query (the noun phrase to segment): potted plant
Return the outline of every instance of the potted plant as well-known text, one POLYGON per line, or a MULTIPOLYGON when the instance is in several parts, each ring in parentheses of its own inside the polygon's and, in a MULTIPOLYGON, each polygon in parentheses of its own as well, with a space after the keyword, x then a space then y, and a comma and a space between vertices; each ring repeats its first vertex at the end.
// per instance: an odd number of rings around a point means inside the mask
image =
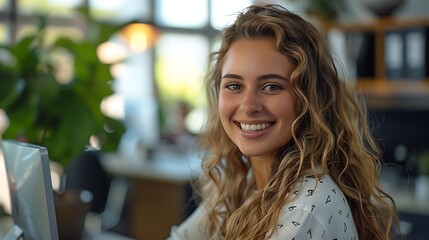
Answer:
POLYGON ((309 14, 316 17, 320 18, 320 20, 325 21, 330 21, 337 20, 338 16, 340 12, 346 10, 346 2, 343 0, 309 0, 305 8, 305 11, 309 14))
POLYGON ((89 18, 88 9, 81 8, 79 12, 86 18, 88 34, 83 40, 77 41, 66 37, 60 38, 50 46, 45 45, 45 18, 41 17, 37 33, 27 35, 11 46, 0 46, 0 109, 4 109, 11 123, 2 137, 17 139, 44 146, 48 148, 51 159, 60 163, 65 166, 82 152, 88 144, 90 136, 97 136, 100 142, 101 150, 108 151, 115 151, 124 129, 122 123, 103 115, 100 109, 100 104, 103 98, 112 94, 112 90, 109 84, 112 78, 108 64, 101 63, 96 55, 96 49, 99 44, 106 41, 121 26, 111 26, 99 23, 89 18), (73 72, 72 77, 68 83, 59 83, 57 74, 59 66, 52 57, 52 53, 59 50, 71 55, 73 72))

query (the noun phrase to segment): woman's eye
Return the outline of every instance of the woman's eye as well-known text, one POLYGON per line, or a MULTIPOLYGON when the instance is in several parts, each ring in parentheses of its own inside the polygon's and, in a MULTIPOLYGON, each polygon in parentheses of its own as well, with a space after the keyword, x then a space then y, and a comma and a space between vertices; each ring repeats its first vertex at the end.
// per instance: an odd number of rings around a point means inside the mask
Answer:
POLYGON ((226 85, 226 88, 230 90, 239 90, 241 86, 239 84, 235 84, 234 83, 226 85))
POLYGON ((282 88, 281 86, 274 84, 269 84, 263 87, 265 88, 262 89, 269 91, 274 91, 281 90, 282 88))

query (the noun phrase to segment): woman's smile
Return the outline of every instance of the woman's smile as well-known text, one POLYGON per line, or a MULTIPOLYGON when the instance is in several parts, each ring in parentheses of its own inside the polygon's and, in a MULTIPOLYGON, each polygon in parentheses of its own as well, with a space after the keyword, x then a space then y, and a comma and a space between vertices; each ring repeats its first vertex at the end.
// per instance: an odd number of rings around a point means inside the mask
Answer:
POLYGON ((250 124, 243 123, 239 123, 240 127, 243 131, 250 132, 260 131, 268 128, 272 125, 271 124, 270 122, 265 122, 267 123, 250 124))

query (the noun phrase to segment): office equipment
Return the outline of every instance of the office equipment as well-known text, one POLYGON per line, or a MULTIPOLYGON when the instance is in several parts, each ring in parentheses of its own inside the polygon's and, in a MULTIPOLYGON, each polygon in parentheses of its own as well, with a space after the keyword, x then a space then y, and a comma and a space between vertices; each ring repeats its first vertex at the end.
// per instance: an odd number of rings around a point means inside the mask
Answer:
POLYGON ((421 26, 416 26, 405 29, 405 74, 407 79, 423 80, 429 76, 429 42, 428 44, 429 36, 429 27, 421 26))
POLYGON ((405 79, 405 68, 404 57, 405 53, 404 34, 404 30, 400 29, 391 29, 385 32, 384 53, 386 77, 389 79, 405 79))
POLYGON ((58 240, 58 234, 52 186, 51 180, 48 154, 47 149, 43 147, 11 140, 2 140, 2 146, 11 199, 13 226, 6 236, 6 240, 16 240, 22 238, 26 240, 40 239, 47 240, 58 240))

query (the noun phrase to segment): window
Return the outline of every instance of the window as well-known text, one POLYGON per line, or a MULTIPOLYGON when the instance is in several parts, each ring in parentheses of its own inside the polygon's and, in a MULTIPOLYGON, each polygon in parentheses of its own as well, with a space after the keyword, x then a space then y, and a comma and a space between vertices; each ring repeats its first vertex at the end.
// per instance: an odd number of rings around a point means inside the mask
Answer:
POLYGON ((223 27, 228 24, 230 24, 235 17, 235 13, 242 10, 246 7, 250 5, 252 2, 252 0, 236 0, 232 1, 228 0, 213 0, 209 2, 211 2, 211 6, 210 23, 213 28, 219 29, 223 27))
MULTIPOLYGON (((83 32, 78 29, 74 27, 68 26, 48 26, 45 31, 45 38, 44 40, 46 45, 48 45, 52 44, 60 37, 67 37, 75 40, 79 40, 83 38, 83 32)), ((35 34, 37 30, 37 26, 33 25, 20 25, 20 26, 17 33, 17 39, 30 34, 35 34)))
POLYGON ((98 19, 105 20, 122 23, 134 21, 138 20, 142 21, 146 21, 152 19, 151 12, 152 14, 150 0, 93 0, 89 0, 89 8, 90 6, 92 16, 98 19))
POLYGON ((156 2, 156 10, 155 21, 162 26, 184 28, 199 28, 203 27, 207 24, 208 20, 208 4, 207 0, 183 0, 179 1, 175 0, 160 0, 156 2))
POLYGON ((4 10, 7 6, 7 1, 5 0, 0 0, 0 9, 4 10))
POLYGON ((8 33, 7 33, 5 24, 1 24, 0 22, 0 43, 3 44, 7 43, 9 39, 8 33))
POLYGON ((17 2, 17 6, 21 14, 48 14, 48 16, 59 16, 72 15, 74 8, 82 4, 84 0, 19 0, 17 2))
POLYGON ((192 104, 200 100, 202 89, 201 85, 206 66, 208 51, 209 53, 209 40, 202 35, 192 34, 181 34, 167 33, 162 35, 158 41, 155 56, 155 76, 160 91, 161 99, 167 102, 177 100, 184 100, 192 104))

